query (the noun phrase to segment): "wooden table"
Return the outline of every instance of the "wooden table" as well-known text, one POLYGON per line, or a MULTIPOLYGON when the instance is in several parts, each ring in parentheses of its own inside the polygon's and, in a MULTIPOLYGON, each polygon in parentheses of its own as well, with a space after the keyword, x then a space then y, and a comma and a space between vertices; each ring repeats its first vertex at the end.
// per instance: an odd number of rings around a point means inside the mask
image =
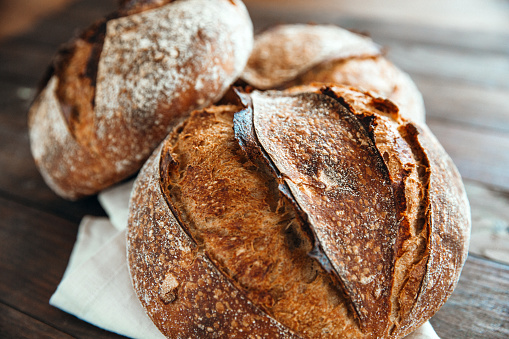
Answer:
MULTIPOLYGON (((369 33, 375 40, 388 48, 388 57, 412 75, 425 98, 429 125, 457 164, 469 190, 475 227, 485 218, 496 217, 507 229, 509 222, 509 211, 503 208, 509 204, 509 40, 509 31, 503 20, 486 20, 487 25, 476 27, 476 22, 465 20, 444 20, 450 25, 437 23, 441 13, 432 14, 434 8, 425 7, 432 12, 407 18, 401 12, 379 11, 377 15, 361 15, 359 9, 343 1, 317 1, 313 7, 302 1, 254 1, 246 1, 257 29, 278 22, 327 22, 369 33)), ((114 8, 114 1, 90 0, 75 2, 68 8, 34 25, 30 31, 0 43, 0 337, 97 337, 117 337, 48 305, 48 301, 61 279, 74 243, 81 218, 85 215, 105 215, 95 196, 75 203, 59 198, 46 186, 35 167, 30 153, 27 132, 27 110, 35 89, 57 47, 70 38, 78 27, 84 27, 114 8)), ((470 254, 455 293, 431 321, 442 338, 509 338, 509 266, 470 254)), ((488 1, 489 5, 499 6, 498 14, 509 18, 509 5, 503 2, 488 1)), ((367 13, 374 2, 364 3, 367 13)))

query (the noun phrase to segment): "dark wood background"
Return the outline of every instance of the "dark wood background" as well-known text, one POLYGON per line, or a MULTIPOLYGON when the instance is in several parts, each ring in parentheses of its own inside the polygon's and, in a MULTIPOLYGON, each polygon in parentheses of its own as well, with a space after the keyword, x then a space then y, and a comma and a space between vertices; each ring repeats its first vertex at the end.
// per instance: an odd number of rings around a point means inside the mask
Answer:
MULTIPOLYGON (((457 164, 465 180, 472 207, 474 229, 495 218, 503 232, 509 230, 509 211, 503 207, 509 205, 509 34, 509 5, 507 1, 465 1, 474 9, 461 17, 462 9, 448 6, 442 14, 439 1, 416 1, 421 6, 412 11, 406 7, 394 7, 394 11, 383 10, 373 1, 360 2, 357 6, 345 1, 261 1, 247 0, 247 4, 257 30, 278 22, 301 22, 334 23, 347 28, 369 33, 379 43, 388 47, 388 57, 411 75, 424 95, 429 125, 457 164), (475 11, 475 5, 489 7, 492 12, 480 7, 475 11)), ((77 202, 68 202, 56 196, 44 183, 36 169, 30 154, 27 130, 27 111, 38 83, 58 46, 69 39, 81 27, 85 27, 114 8, 114 1, 86 0, 73 2, 62 10, 30 25, 28 30, 0 42, 0 338, 117 337, 54 308, 48 302, 62 276, 75 240, 80 220, 85 215, 106 215, 94 197, 77 202)), ((509 266, 471 253, 465 266, 459 285, 451 298, 431 321, 437 332, 442 338, 509 338, 509 266)), ((399 1, 388 1, 393 7, 399 1)))

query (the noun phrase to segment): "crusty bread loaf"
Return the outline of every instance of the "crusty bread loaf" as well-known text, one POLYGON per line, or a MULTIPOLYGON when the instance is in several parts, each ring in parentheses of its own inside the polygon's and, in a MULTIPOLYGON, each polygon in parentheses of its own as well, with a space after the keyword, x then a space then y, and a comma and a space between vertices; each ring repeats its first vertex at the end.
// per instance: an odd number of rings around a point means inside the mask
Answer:
POLYGON ((47 82, 31 107, 29 122, 32 153, 41 173, 50 187, 62 197, 73 199, 92 194, 135 173, 171 129, 194 109, 206 106, 219 99, 239 75, 246 63, 252 47, 252 24, 243 3, 238 0, 140 0, 122 2, 119 10, 86 30, 59 53, 47 77, 47 82))
POLYGON ((214 106, 195 112, 164 141, 144 166, 135 184, 131 198, 127 245, 130 272, 135 290, 144 308, 163 334, 169 337, 218 338, 273 337, 326 338, 399 338, 411 332, 432 316, 452 293, 466 257, 470 226, 469 206, 459 174, 448 156, 428 129, 402 117, 393 103, 349 87, 337 86, 303 86, 282 91, 239 93, 239 106, 214 106))
POLYGON ((332 25, 313 25, 295 24, 293 25, 280 25, 262 32, 256 36, 253 51, 241 78, 250 85, 258 89, 280 89, 298 85, 316 82, 333 83, 352 86, 375 94, 390 99, 398 105, 402 116, 418 122, 425 122, 425 111, 422 96, 410 77, 385 58, 382 54, 381 48, 368 38, 332 25))

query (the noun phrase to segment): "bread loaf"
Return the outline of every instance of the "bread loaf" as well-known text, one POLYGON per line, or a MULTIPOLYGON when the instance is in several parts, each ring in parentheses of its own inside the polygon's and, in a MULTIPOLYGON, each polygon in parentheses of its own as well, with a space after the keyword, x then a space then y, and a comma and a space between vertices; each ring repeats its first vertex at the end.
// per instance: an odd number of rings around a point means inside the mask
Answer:
POLYGON ((142 305, 162 333, 171 338, 400 338, 414 330, 434 314, 453 291, 466 257, 470 226, 469 206, 460 177, 453 163, 428 129, 402 117, 392 102, 349 87, 316 85, 291 88, 285 91, 239 93, 239 105, 212 106, 195 112, 169 135, 144 166, 136 181, 131 198, 127 241, 129 266, 134 288, 142 305))
POLYGON ((279 89, 316 82, 341 84, 355 87, 389 99, 398 105, 402 116, 422 123, 425 119, 425 111, 422 96, 410 77, 385 58, 380 47, 367 37, 356 34, 333 25, 312 25, 296 24, 294 25, 281 25, 265 31, 255 36, 255 44, 246 68, 241 77, 248 84, 258 89, 279 89))
POLYGON ((60 51, 47 77, 47 81, 30 110, 29 124, 32 153, 40 172, 50 187, 62 197, 73 199, 92 194, 135 173, 172 128, 194 109, 207 106, 219 99, 244 68, 252 47, 252 24, 243 3, 238 0, 144 0, 134 1, 122 1, 118 11, 90 27, 60 51))

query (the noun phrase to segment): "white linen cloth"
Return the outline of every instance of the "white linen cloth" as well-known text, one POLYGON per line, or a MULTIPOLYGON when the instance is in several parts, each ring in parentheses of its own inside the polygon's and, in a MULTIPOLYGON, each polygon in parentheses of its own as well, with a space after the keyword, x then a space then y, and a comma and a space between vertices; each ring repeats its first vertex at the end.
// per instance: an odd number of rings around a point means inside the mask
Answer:
MULTIPOLYGON (((70 258, 68 265, 61 282, 50 300, 50 304, 83 320, 104 329, 132 338, 164 338, 146 314, 140 304, 132 287, 128 271, 126 257, 126 232, 128 212, 128 204, 132 185, 131 181, 106 190, 99 195, 99 201, 110 218, 104 218, 87 216, 82 221, 79 228, 77 239, 70 258)), ((405 338, 407 339, 435 339, 439 338, 430 324, 426 322, 423 326, 405 338)))
POLYGON ((126 233, 128 204, 132 181, 107 190, 100 194, 99 200, 110 218, 93 217, 87 216, 82 220, 79 229, 77 239, 62 280, 50 300, 50 304, 101 328, 132 338, 165 338, 156 327, 145 313, 136 296, 131 284, 126 259, 126 233))

